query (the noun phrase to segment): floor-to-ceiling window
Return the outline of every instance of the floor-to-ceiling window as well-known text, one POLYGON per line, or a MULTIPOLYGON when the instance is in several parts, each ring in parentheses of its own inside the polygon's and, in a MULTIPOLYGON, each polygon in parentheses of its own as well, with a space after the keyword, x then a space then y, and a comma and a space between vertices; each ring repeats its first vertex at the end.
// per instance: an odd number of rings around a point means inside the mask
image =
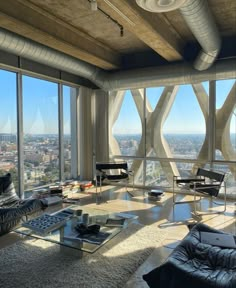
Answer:
POLYGON ((58 85, 55 83, 27 76, 23 76, 22 84, 23 90, 23 122, 24 144, 24 183, 25 191, 45 184, 52 183, 59 180, 59 159, 58 114, 58 85))
POLYGON ((204 100, 207 105, 208 101, 208 93, 201 84, 197 85, 182 85, 177 88, 176 95, 169 102, 169 106, 167 106, 168 111, 164 111, 166 107, 162 108, 164 113, 168 114, 167 115, 165 122, 163 126, 162 132, 169 147, 170 153, 168 156, 170 158, 180 158, 197 159, 205 138, 206 132, 206 127, 204 119, 204 115, 198 100, 198 98, 201 103, 201 98, 204 93, 205 98, 204 100))
POLYGON ((3 175, 7 173, 11 173, 12 177, 16 190, 18 190, 18 160, 17 137, 17 96, 16 73, 11 72, 3 70, 0 70, 0 107, 0 175, 3 175))
POLYGON ((213 90, 214 83, 207 82, 184 85, 151 88, 123 91, 116 94, 117 100, 113 101, 109 111, 110 143, 110 149, 113 153, 109 155, 114 159, 126 159, 132 163, 131 167, 135 174, 135 185, 171 187, 173 175, 187 176, 195 172, 197 167, 205 167, 219 170, 226 173, 231 184, 235 189, 235 168, 235 146, 235 132, 236 106, 235 91, 235 80, 225 80, 216 82, 216 94, 213 90), (135 127, 140 127, 135 136, 132 132, 135 127), (115 131, 123 131, 122 135, 116 135, 115 131), (117 141, 118 145, 111 140, 114 136, 117 141), (219 109, 220 102, 226 107, 219 109), (221 149, 225 149, 223 155, 221 149), (128 95, 127 99, 124 95, 128 95))
POLYGON ((236 118, 236 83, 235 79, 229 79, 227 80, 222 80, 216 81, 216 95, 215 124, 216 128, 215 139, 215 152, 214 157, 217 162, 213 164, 215 169, 226 172, 227 186, 227 193, 235 193, 236 183, 236 118), (226 163, 230 161, 233 163, 226 163))
MULTIPOLYGON (((26 198, 32 194, 32 190, 41 187, 47 186, 60 180, 71 179, 71 134, 72 126, 77 124, 72 121, 71 108, 73 97, 77 97, 77 88, 67 85, 62 85, 62 92, 60 96, 59 83, 46 80, 25 75, 20 72, 16 73, 3 70, 0 70, 0 83, 1 87, 0 96, 1 103, 0 108, 0 175, 10 172, 13 178, 16 188, 20 187, 19 183, 18 166, 23 167, 20 171, 23 179, 21 186, 21 192, 26 198), (60 138, 60 128, 59 121, 62 121, 62 137, 60 138), (62 96, 62 109, 59 109, 60 97, 62 96), (17 132, 18 127, 20 127, 21 132, 17 132), (63 170, 62 176, 59 173, 63 170), (59 142, 64 142, 61 146, 59 142), (61 151, 60 146, 64 147, 61 151)), ((75 127, 73 127, 73 133, 77 133, 75 127)))
POLYGON ((73 97, 74 88, 67 86, 63 85, 63 146, 64 166, 63 164, 64 169, 63 178, 66 179, 71 179, 71 97, 73 97))
POLYGON ((134 166, 135 164, 137 172, 135 182, 138 184, 143 185, 144 181, 143 162, 136 159, 134 164, 134 158, 131 156, 139 157, 143 157, 145 154, 144 150, 145 144, 144 139, 142 138, 144 127, 145 112, 144 111, 144 93, 143 88, 142 90, 128 91, 113 92, 109 97, 110 106, 109 117, 109 125, 110 129, 109 133, 110 137, 110 155, 120 155, 129 156, 128 163, 129 167, 134 166))

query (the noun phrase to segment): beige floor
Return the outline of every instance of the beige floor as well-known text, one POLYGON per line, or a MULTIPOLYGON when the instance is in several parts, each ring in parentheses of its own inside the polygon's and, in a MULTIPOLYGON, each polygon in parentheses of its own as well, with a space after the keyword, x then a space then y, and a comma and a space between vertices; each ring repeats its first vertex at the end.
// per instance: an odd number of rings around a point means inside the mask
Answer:
MULTIPOLYGON (((80 197, 80 204, 99 209, 118 212, 124 212, 140 216, 138 217, 139 222, 145 225, 152 225, 158 229, 163 229, 168 231, 168 238, 163 242, 161 247, 157 247, 152 254, 130 279, 125 287, 126 288, 146 288, 148 287, 142 279, 141 275, 145 274, 162 263, 181 240, 188 232, 187 224, 195 223, 196 219, 192 218, 192 204, 182 204, 173 206, 171 193, 165 193, 165 196, 159 201, 154 201, 149 199, 144 191, 137 190, 132 192, 136 196, 132 197, 123 188, 103 186, 102 199, 96 205, 95 188, 89 190, 79 194, 74 194, 70 196, 76 198, 80 197)), ((226 232, 236 234, 235 207, 234 202, 227 202, 227 211, 223 214, 204 215, 199 221, 217 229, 220 229, 226 232)), ((15 242, 22 240, 14 233, 10 233, 0 238, 0 249, 15 242)), ((213 206, 209 200, 205 199, 202 202, 202 208, 205 209, 209 208, 213 210, 216 209, 223 209, 222 202, 219 198, 213 206)), ((178 198, 186 200, 193 199, 189 196, 179 195, 178 198)))
MULTIPOLYGON (((110 192, 109 187, 104 187, 103 199, 99 205, 94 204, 96 203, 86 204, 89 206, 112 211, 132 213, 139 216, 139 222, 146 225, 153 225, 157 227, 157 229, 164 229, 168 231, 168 238, 162 243, 162 247, 157 247, 150 257, 145 261, 131 278, 126 285, 125 288, 148 288, 147 284, 142 279, 142 275, 148 272, 162 263, 179 243, 188 232, 187 225, 192 223, 201 222, 220 230, 230 233, 236 234, 235 206, 233 202, 227 202, 227 211, 223 214, 219 214, 205 215, 198 219, 192 217, 193 206, 192 203, 180 204, 173 206, 172 193, 165 193, 165 195, 161 201, 154 201, 149 199, 144 191, 134 191, 135 197, 131 197, 122 189, 114 188, 114 192, 110 192)), ((218 210, 223 210, 223 200, 217 199, 214 205, 208 198, 201 200, 201 209, 218 210)), ((179 195, 177 200, 192 200, 194 197, 183 195, 179 195)))

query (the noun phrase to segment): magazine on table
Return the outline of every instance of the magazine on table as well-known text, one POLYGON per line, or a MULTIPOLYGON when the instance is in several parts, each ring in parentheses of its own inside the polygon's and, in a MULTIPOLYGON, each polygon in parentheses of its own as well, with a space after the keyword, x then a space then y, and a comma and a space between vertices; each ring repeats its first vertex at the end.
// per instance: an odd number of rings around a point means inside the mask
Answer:
POLYGON ((64 236, 65 241, 66 240, 77 241, 81 241, 93 244, 99 245, 103 243, 111 234, 112 233, 105 232, 101 232, 101 231, 96 234, 91 233, 83 234, 83 235, 78 233, 76 230, 75 232, 71 232, 70 234, 64 236))
POLYGON ((123 226, 125 222, 125 218, 108 218, 105 225, 107 226, 116 227, 123 227, 123 226))

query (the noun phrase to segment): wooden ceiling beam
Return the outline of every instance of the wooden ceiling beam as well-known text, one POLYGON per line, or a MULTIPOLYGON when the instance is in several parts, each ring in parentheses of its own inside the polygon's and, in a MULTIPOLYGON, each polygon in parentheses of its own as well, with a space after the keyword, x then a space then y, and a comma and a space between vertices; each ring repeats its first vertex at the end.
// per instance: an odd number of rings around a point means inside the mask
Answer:
POLYGON ((155 13, 151 13, 144 10, 137 5, 135 0, 97 0, 98 7, 105 11, 106 13, 120 23, 124 28, 124 34, 126 29, 134 34, 147 45, 150 47, 165 59, 169 61, 177 61, 183 59, 183 49, 184 43, 180 36, 170 24, 163 14, 155 13))
POLYGON ((8 0, 6 1, 0 1, 0 26, 6 29, 45 45, 74 57, 85 61, 101 68, 109 70, 120 68, 121 59, 119 54, 102 43, 79 30, 48 13, 44 10, 33 4, 26 1, 18 0, 8 0))

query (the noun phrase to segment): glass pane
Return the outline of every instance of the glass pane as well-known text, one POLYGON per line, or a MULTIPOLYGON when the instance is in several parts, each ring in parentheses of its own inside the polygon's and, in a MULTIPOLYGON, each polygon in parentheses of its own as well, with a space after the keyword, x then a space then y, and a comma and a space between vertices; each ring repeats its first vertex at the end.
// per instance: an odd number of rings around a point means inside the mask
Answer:
POLYGON ((74 88, 66 86, 63 86, 63 122, 64 120, 63 134, 64 140, 63 138, 64 144, 64 178, 67 179, 71 179, 71 99, 74 88))
POLYGON ((152 110, 152 112, 155 108, 157 104, 164 89, 164 87, 154 87, 150 88, 146 88, 146 102, 147 106, 150 105, 150 106, 152 110))
POLYGON ((218 109, 222 108, 223 105, 231 90, 235 82, 235 80, 233 79, 228 79, 226 80, 220 80, 216 81, 216 109, 218 109))
MULTIPOLYGON (((114 97, 123 97, 123 101, 113 101, 114 105, 110 106, 109 115, 117 115, 117 117, 113 118, 109 116, 110 121, 115 121, 109 124, 112 128, 112 135, 115 139, 119 149, 115 149, 117 155, 122 155, 137 156, 143 155, 144 145, 144 139, 142 139, 142 122, 144 118, 143 115, 143 102, 142 92, 139 90, 131 91, 129 90, 124 92, 124 95, 114 95, 114 97)), ((115 145, 113 141, 113 146, 115 145)), ((110 143, 111 146, 111 140, 110 143)))
POLYGON ((184 85, 180 86, 178 91, 174 100, 169 100, 169 104, 171 107, 167 118, 163 126, 163 135, 162 148, 160 151, 159 157, 197 159, 202 147, 206 134, 205 120, 197 98, 204 97, 204 103, 208 106, 208 91, 206 91, 206 85, 198 84, 193 87, 190 85, 184 85))
POLYGON ((160 162, 158 161, 147 161, 146 164, 146 173, 145 182, 145 186, 156 186, 169 187, 170 185, 170 184, 167 179, 166 174, 160 162))
POLYGON ((165 137, 170 147, 171 155, 172 153, 173 158, 198 159, 197 158, 197 157, 204 141, 204 139, 205 135, 201 134, 172 134, 166 134, 165 137))
POLYGON ((236 107, 232 113, 230 127, 230 140, 235 154, 236 152, 236 107))
POLYGON ((177 162, 176 164, 178 171, 179 175, 175 175, 178 176, 180 176, 184 178, 186 177, 190 177, 194 175, 193 170, 193 163, 187 163, 181 162, 177 162))
POLYGON ((16 77, 16 73, 11 72, 3 70, 0 70, 0 97, 1 101, 0 110, 0 175, 4 175, 7 173, 11 173, 14 184, 16 191, 18 191, 18 161, 17 138, 17 111, 16 100, 17 94, 16 77))
MULTIPOLYGON (((213 171, 217 171, 220 172, 225 173, 226 189, 226 193, 231 196, 231 199, 235 200, 236 198, 236 179, 235 168, 235 164, 218 164, 218 163, 213 165, 213 171)), ((222 190, 221 192, 223 192, 222 190)))
POLYGON ((215 159, 226 160, 236 160, 236 109, 235 80, 233 79, 228 80, 221 80, 216 82, 216 141, 215 139, 216 144, 215 159))
POLYGON ((24 167, 25 171, 24 180, 25 190, 29 190, 33 188, 58 181, 59 177, 59 146, 58 139, 59 141, 58 132, 58 85, 55 83, 26 76, 23 76, 23 120, 24 142, 24 167))

